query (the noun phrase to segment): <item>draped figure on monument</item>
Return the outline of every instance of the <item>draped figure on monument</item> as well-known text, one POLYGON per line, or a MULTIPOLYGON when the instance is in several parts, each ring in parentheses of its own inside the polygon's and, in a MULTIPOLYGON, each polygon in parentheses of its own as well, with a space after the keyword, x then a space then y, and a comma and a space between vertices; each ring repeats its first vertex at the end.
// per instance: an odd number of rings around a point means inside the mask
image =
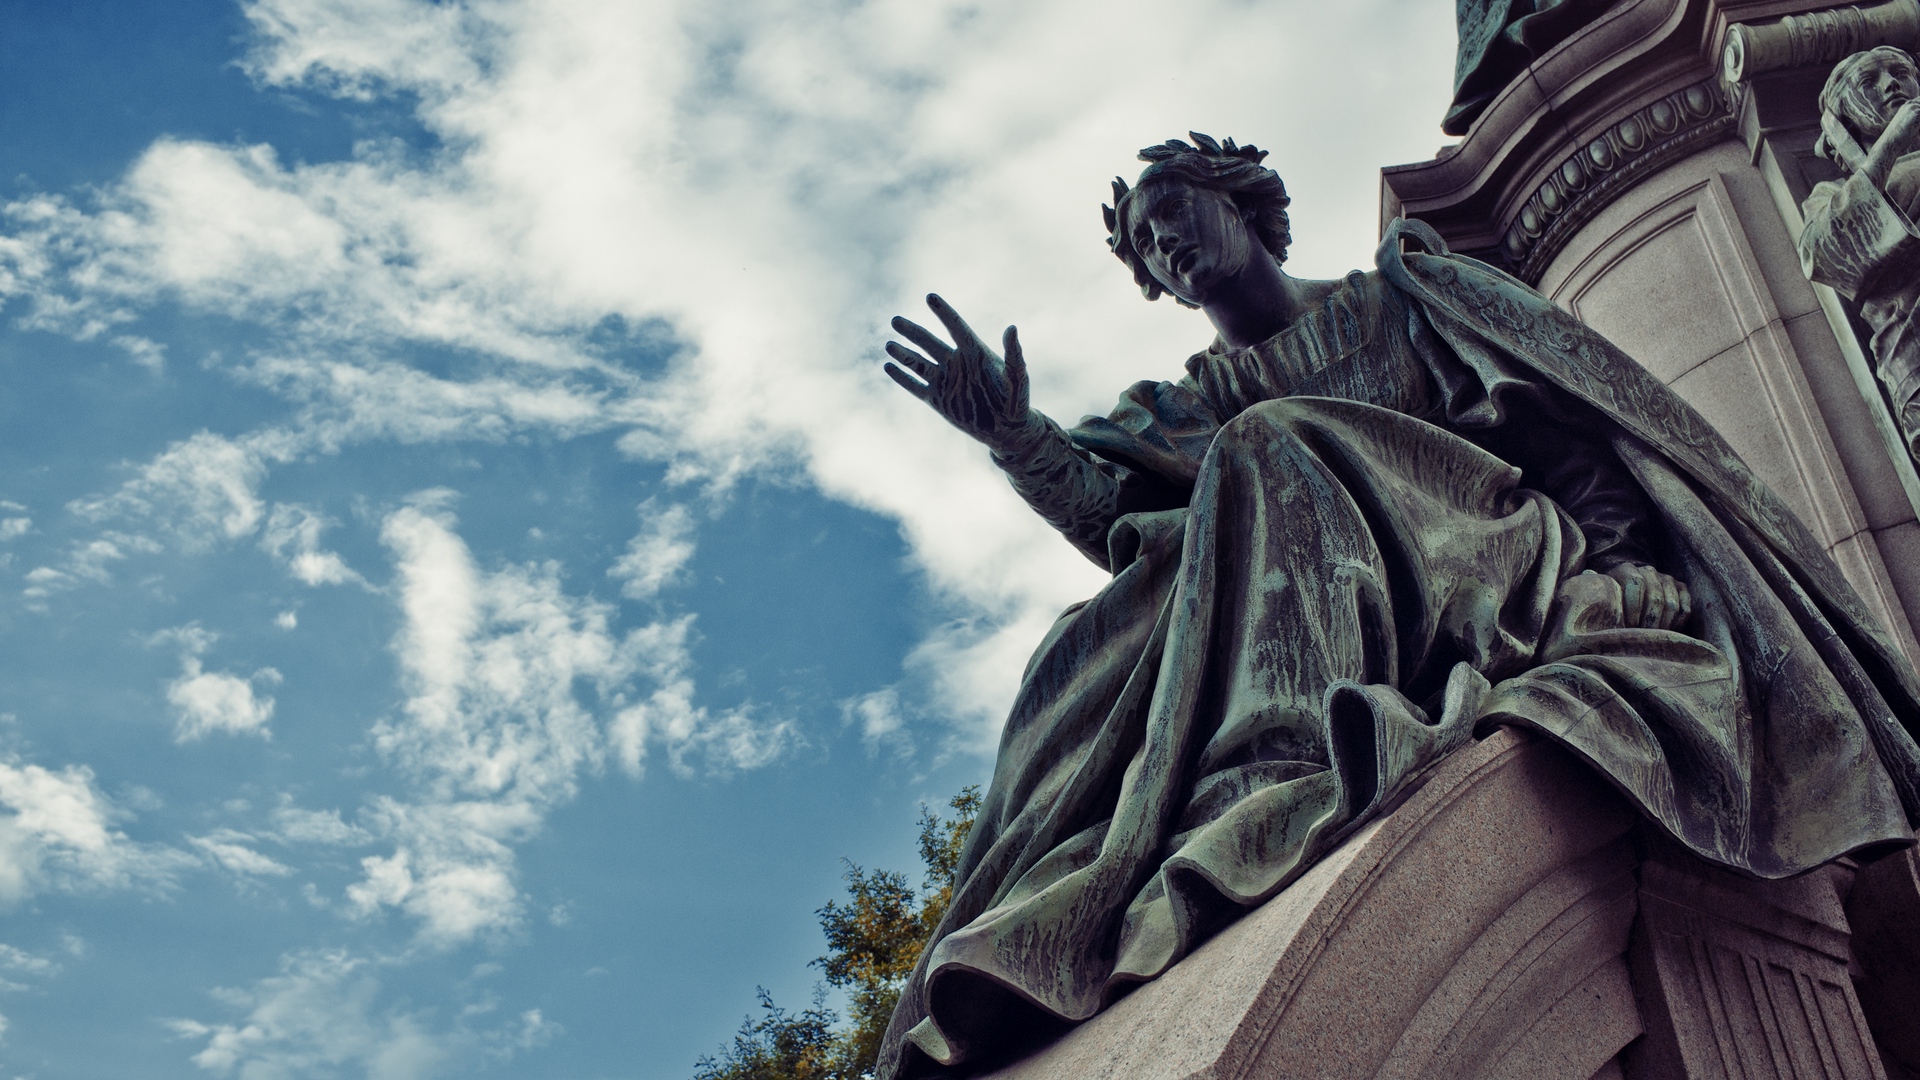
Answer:
POLYGON ((1861 315, 1870 326, 1878 376, 1890 396, 1892 409, 1909 453, 1920 459, 1920 230, 1914 223, 1920 212, 1920 69, 1908 53, 1888 45, 1850 55, 1836 65, 1819 97, 1823 128, 1815 150, 1848 173, 1846 180, 1819 182, 1802 206, 1806 223, 1798 243, 1802 266, 1808 276, 1859 303, 1861 315))
POLYGON ((1113 580, 1057 620, 1026 669, 947 911, 904 990, 880 1056, 882 1078, 967 1075, 1021 1054, 1164 972, 1220 927, 1278 893, 1361 824, 1391 809, 1446 753, 1503 724, 1532 728, 1572 752, 1615 786, 1653 827, 1710 862, 1759 878, 1785 878, 1838 858, 1911 844, 1920 810, 1920 682, 1811 535, 1695 411, 1614 346, 1520 282, 1449 250, 1424 223, 1394 221, 1370 270, 1320 282, 1287 275, 1288 196, 1260 150, 1198 135, 1148 148, 1136 187, 1116 180, 1109 243, 1150 300, 1165 293, 1207 315, 1218 335, 1177 382, 1136 382, 1111 413, 1067 430, 1029 406, 1024 353, 1011 326, 997 354, 938 296, 927 301, 952 340, 897 318, 888 374, 990 450, 1019 493, 1113 580))

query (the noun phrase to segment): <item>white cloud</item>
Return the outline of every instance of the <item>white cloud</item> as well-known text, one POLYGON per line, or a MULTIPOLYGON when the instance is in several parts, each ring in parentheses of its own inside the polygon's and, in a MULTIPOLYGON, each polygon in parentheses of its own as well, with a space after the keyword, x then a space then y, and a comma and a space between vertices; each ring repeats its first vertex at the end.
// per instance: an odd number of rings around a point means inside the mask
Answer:
POLYGON ((228 829, 222 829, 206 836, 188 837, 188 842, 219 866, 240 877, 282 877, 293 873, 291 868, 249 847, 256 839, 248 834, 228 829))
POLYGON ((10 945, 0 944, 0 969, 15 974, 34 977, 48 977, 59 973, 60 965, 51 959, 35 955, 10 945))
POLYGON ((792 740, 790 722, 760 720, 744 707, 716 714, 693 704, 689 616, 615 634, 609 604, 564 593, 554 564, 508 566, 490 573, 477 565, 445 509, 451 495, 436 491, 387 516, 381 536, 396 558, 395 593, 405 621, 395 644, 407 698, 400 715, 375 727, 375 746, 420 784, 412 800, 385 799, 376 804, 377 832, 394 843, 393 853, 363 859, 364 879, 348 889, 348 900, 361 915, 397 907, 420 921, 422 939, 444 946, 517 924, 523 915, 512 849, 539 829, 550 808, 574 797, 580 773, 600 767, 608 747, 636 773, 648 740, 664 742, 675 768, 754 768, 774 760, 792 740), (597 716, 600 710, 617 714, 605 733, 597 716))
POLYGON ((125 815, 95 787, 92 771, 83 766, 68 766, 57 771, 9 757, 0 761, 0 906, 11 906, 28 897, 49 890, 73 892, 170 884, 175 873, 193 861, 190 857, 167 848, 136 843, 114 826, 125 815))
POLYGON ((544 808, 525 801, 469 800, 407 804, 385 799, 380 805, 384 833, 397 841, 392 856, 371 856, 361 860, 365 878, 347 889, 347 900, 363 915, 387 906, 400 908, 419 920, 424 942, 446 946, 516 925, 523 915, 522 899, 517 889, 512 844, 524 840, 539 828, 544 808))
POLYGON ((650 695, 620 710, 609 724, 608 742, 622 768, 631 775, 640 776, 650 742, 664 743, 672 770, 688 776, 703 768, 715 771, 756 768, 772 762, 802 741, 798 729, 788 720, 756 720, 749 705, 716 713, 694 703, 691 648, 693 619, 691 615, 650 625, 632 635, 647 663, 647 672, 656 687, 650 695))
MULTIPOLYGON (((20 982, 15 979, 43 979, 58 975, 62 966, 51 959, 30 953, 11 945, 0 944, 0 992, 14 993, 27 991, 33 988, 30 984, 20 982)), ((4 1034, 4 1027, 0 1027, 0 1034, 4 1034)))
POLYGON ((68 508, 85 519, 100 521, 119 517, 150 519, 172 534, 186 551, 204 551, 223 540, 232 540, 248 535, 257 527, 263 510, 256 491, 268 465, 259 447, 204 431, 172 445, 140 469, 134 477, 110 496, 78 500, 68 508))
POLYGON ((32 521, 30 517, 24 516, 0 518, 0 542, 9 541, 26 534, 32 528, 32 521))
POLYGON ((264 666, 245 679, 228 673, 204 671, 201 657, 219 637, 193 623, 154 635, 153 642, 175 641, 181 648, 182 673, 167 685, 166 696, 175 713, 175 742, 192 742, 214 733, 251 734, 270 739, 268 726, 275 708, 274 698, 256 693, 256 684, 278 684, 283 678, 276 669, 264 666))
POLYGON ((284 956, 278 972, 245 988, 216 991, 215 997, 242 1016, 235 1021, 210 1023, 191 1019, 173 1019, 168 1025, 181 1038, 206 1041, 191 1058, 198 1067, 219 1076, 237 1075, 247 1080, 295 1080, 313 1076, 363 1075, 372 1080, 417 1080, 446 1075, 468 1075, 484 1066, 546 1043, 561 1030, 534 1009, 488 1027, 475 1024, 493 1010, 484 1004, 466 1009, 452 1024, 436 1023, 432 1013, 384 1002, 378 963, 337 950, 315 950, 284 956))
POLYGON ((857 724, 863 738, 869 742, 877 742, 900 733, 905 723, 898 689, 889 687, 849 699, 842 703, 843 714, 847 721, 857 724))
POLYGON ((180 742, 194 741, 212 733, 256 734, 264 738, 271 737, 267 725, 273 714, 275 703, 272 697, 256 695, 253 681, 269 681, 278 677, 273 668, 262 668, 249 680, 223 673, 201 671, 199 659, 190 657, 183 660, 184 673, 167 687, 167 699, 175 708, 177 719, 175 738, 180 742))
POLYGON ((634 601, 651 599, 679 576, 695 551, 693 518, 687 507, 677 504, 661 507, 651 498, 638 508, 643 528, 630 540, 625 552, 608 572, 609 576, 622 581, 621 594, 634 601))
POLYGON ((282 85, 316 78, 343 95, 365 99, 386 84, 398 83, 413 88, 437 88, 443 93, 478 79, 481 73, 473 53, 484 41, 484 24, 462 5, 421 3, 416 0, 330 0, 326 4, 302 0, 259 0, 244 9, 260 36, 260 43, 247 62, 248 71, 263 82, 282 85))
POLYGON ((339 555, 320 547, 320 536, 329 523, 320 515, 303 505, 274 504, 263 531, 261 546, 276 558, 286 563, 289 571, 296 579, 310 586, 353 583, 365 585, 364 579, 346 565, 339 555))
POLYGON ((114 338, 112 343, 126 351, 134 362, 156 374, 164 372, 166 346, 147 338, 135 335, 121 335, 114 338))
POLYGON ((364 828, 345 822, 337 809, 324 811, 308 810, 294 806, 289 799, 275 810, 273 816, 275 838, 286 844, 311 844, 333 846, 356 846, 371 842, 374 836, 364 828))
POLYGON ((30 607, 43 609, 49 597, 56 592, 72 588, 83 580, 103 584, 112 581, 111 566, 128 558, 130 553, 150 553, 160 550, 159 544, 146 537, 110 530, 95 538, 75 543, 69 549, 62 566, 38 566, 24 576, 29 586, 22 591, 30 607))
MULTIPOLYGON (((1408 0, 1323 4, 1202 0, 1174 20, 1090 0, 876 0, 849 10, 802 0, 428 3, 417 0, 254 0, 243 7, 257 35, 245 66, 261 83, 361 98, 410 92, 437 147, 420 152, 369 141, 345 161, 288 164, 270 148, 163 139, 86 205, 39 195, 8 207, 14 234, 0 249, 0 293, 25 297, 33 325, 103 335, 162 298, 264 324, 279 343, 233 369, 295 405, 287 422, 231 438, 204 433, 161 453, 119 492, 75 505, 83 513, 155 518, 188 547, 246 535, 260 522, 259 476, 274 463, 364 440, 496 439, 531 428, 565 435, 624 428, 623 449, 668 462, 670 479, 724 482, 748 469, 801 470, 828 495, 896 517, 929 584, 965 618, 923 644, 916 669, 975 745, 989 745, 1026 654, 1055 611, 1099 587, 1100 577, 1013 498, 980 451, 891 386, 874 363, 887 313, 915 314, 922 291, 937 287, 983 327, 1022 323, 1040 405, 1068 422, 1140 376, 1171 376, 1211 332, 1194 313, 1141 302, 1094 231, 1106 176, 1136 170, 1132 149, 1196 127, 1270 147, 1295 196, 1293 268, 1329 277, 1368 260, 1376 233, 1377 167, 1431 155, 1449 83, 1446 7, 1408 0), (661 376, 632 371, 586 333, 611 317, 636 328, 671 359, 661 376), (459 349, 476 363, 458 380, 413 369, 393 357, 409 343, 459 349)), ((627 586, 646 595, 675 540, 633 549, 627 586)))

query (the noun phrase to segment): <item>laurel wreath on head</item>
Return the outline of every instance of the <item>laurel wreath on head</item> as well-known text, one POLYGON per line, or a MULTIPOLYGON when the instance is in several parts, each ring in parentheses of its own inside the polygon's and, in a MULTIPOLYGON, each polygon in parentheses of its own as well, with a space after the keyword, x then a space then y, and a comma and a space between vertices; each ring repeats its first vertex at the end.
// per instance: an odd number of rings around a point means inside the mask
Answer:
MULTIPOLYGON (((1176 138, 1139 150, 1136 158, 1151 164, 1158 164, 1184 154, 1218 158, 1238 158, 1255 165, 1261 164, 1268 153, 1250 144, 1241 147, 1230 137, 1221 142, 1203 133, 1189 131, 1194 145, 1176 138)), ((1114 234, 1118 225, 1117 208, 1131 189, 1124 179, 1116 176, 1112 182, 1114 202, 1112 206, 1102 205, 1103 216, 1109 233, 1109 247, 1115 246, 1114 234)))

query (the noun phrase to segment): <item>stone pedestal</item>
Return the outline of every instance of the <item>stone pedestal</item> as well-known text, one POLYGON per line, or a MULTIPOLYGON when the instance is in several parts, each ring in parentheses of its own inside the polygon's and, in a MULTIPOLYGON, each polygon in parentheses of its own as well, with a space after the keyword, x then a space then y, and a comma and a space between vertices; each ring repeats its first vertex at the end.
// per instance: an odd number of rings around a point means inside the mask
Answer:
POLYGON ((1863 869, 1838 864, 1787 882, 1750 882, 1646 838, 1635 813, 1591 769, 1539 737, 1505 729, 1443 761, 1401 807, 1359 832, 1279 896, 1235 923, 1165 974, 1033 1056, 989 1075, 996 1080, 1265 1080, 1308 1078, 1571 1080, 1794 1077, 1904 1079, 1920 1022, 1920 879, 1910 852, 1863 869), (1853 919, 1874 953, 1854 963, 1853 919))
POLYGON ((1233 925, 1171 970, 1033 1057, 991 1075, 997 1080, 1339 1077, 1501 1077, 1586 1080, 1608 1065, 1642 1030, 1623 957, 1636 906, 1632 811, 1588 768, 1536 737, 1502 731, 1446 760, 1398 810, 1361 831, 1282 894, 1233 925))

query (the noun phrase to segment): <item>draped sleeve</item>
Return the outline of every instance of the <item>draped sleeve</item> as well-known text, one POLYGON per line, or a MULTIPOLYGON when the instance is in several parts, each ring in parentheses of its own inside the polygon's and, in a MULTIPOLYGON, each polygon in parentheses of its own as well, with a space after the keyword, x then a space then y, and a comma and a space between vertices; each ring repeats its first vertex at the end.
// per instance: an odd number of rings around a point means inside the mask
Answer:
POLYGON ((1038 434, 1007 455, 995 454, 994 459, 1026 502, 1090 560, 1111 571, 1106 539, 1114 522, 1127 514, 1186 507, 1202 458, 1221 424, 1208 404, 1190 388, 1176 383, 1141 381, 1128 389, 1108 417, 1089 416, 1069 432, 1041 416, 1038 434))
POLYGON ((1202 459, 1223 421, 1187 379, 1177 383, 1141 381, 1128 388, 1107 417, 1088 416, 1069 433, 1074 445, 1128 471, 1136 488, 1160 487, 1182 493, 1177 505, 1185 505, 1184 493, 1192 488, 1202 459))

